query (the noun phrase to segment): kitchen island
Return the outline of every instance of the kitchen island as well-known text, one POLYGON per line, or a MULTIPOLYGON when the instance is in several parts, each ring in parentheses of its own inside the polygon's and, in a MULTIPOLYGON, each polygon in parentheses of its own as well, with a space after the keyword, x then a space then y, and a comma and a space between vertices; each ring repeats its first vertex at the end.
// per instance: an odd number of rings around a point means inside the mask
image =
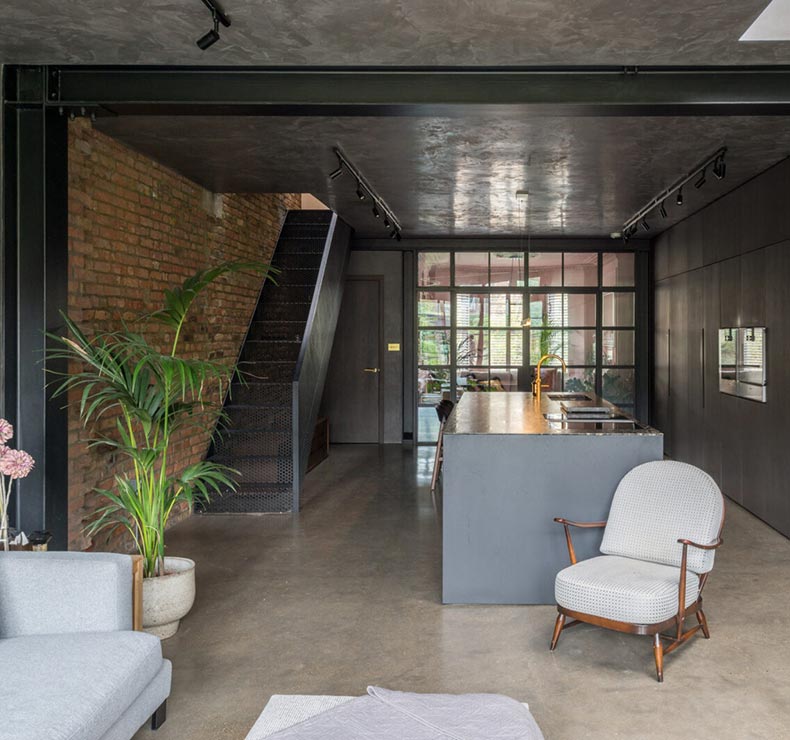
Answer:
MULTIPOLYGON (((579 521, 606 520, 615 488, 626 473, 638 464, 663 458, 663 434, 643 425, 593 394, 568 394, 544 392, 539 399, 528 393, 465 393, 447 423, 444 435, 443 490, 443 602, 471 604, 554 604, 554 578, 558 571, 570 564, 562 526, 553 522, 555 515, 579 521), (570 400, 608 408, 611 418, 603 421, 586 419, 576 421, 566 416, 562 406, 573 406, 570 400)), ((578 529, 573 532, 576 553, 579 560, 598 554, 603 529, 578 529)))

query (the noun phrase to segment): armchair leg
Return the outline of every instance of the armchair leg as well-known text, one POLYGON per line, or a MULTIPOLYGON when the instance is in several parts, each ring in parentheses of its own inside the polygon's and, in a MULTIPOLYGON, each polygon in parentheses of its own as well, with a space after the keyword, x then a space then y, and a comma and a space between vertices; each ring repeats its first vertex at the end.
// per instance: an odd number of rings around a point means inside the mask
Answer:
POLYGON ((703 634, 706 639, 710 639, 710 634, 706 618, 704 613, 700 608, 696 614, 697 619, 701 627, 703 634))
POLYGON ((657 632, 654 636, 654 655, 658 682, 663 682, 663 662, 664 654, 663 645, 662 645, 660 636, 657 632))
POLYGON ((565 620, 566 619, 565 614, 559 613, 555 622, 553 634, 550 647, 550 651, 554 651, 558 642, 561 633, 564 626, 565 620))
POLYGON ((166 719, 166 699, 155 711, 151 718, 151 729, 155 731, 159 729, 164 723, 166 719))

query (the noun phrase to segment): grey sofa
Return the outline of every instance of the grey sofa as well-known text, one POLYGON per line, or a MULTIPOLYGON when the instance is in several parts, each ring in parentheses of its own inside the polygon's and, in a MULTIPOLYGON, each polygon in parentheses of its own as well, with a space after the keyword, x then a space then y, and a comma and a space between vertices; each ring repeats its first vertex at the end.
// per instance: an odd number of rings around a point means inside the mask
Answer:
POLYGON ((129 740, 150 717, 155 730, 164 720, 165 704, 171 685, 171 663, 163 659, 159 638, 133 629, 133 562, 130 556, 99 553, 0 552, 0 663, 3 675, 0 685, 0 740, 129 740))

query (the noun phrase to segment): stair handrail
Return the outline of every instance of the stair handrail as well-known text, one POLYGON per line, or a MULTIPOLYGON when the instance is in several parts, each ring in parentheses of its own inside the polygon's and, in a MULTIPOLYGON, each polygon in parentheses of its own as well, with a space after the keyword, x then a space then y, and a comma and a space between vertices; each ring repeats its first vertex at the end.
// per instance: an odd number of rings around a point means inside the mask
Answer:
POLYGON ((322 257, 299 353, 294 372, 292 390, 293 512, 299 511, 299 500, 314 430, 323 391, 327 368, 342 298, 344 279, 349 253, 350 228, 333 212, 324 245, 322 257))

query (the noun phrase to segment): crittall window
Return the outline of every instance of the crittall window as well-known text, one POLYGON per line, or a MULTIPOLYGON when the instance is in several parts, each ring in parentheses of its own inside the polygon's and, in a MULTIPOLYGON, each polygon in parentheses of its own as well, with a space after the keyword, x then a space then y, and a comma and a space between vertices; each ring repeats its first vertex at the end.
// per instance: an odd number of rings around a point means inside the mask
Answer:
POLYGON ((529 391, 535 366, 542 355, 555 353, 565 359, 568 370, 564 376, 559 362, 553 359, 544 364, 543 381, 566 391, 592 391, 630 412, 635 403, 635 259, 632 251, 608 252, 595 251, 533 252, 462 251, 427 252, 418 253, 416 309, 417 321, 417 442, 434 444, 439 425, 434 407, 442 398, 456 402, 467 392, 529 391))

